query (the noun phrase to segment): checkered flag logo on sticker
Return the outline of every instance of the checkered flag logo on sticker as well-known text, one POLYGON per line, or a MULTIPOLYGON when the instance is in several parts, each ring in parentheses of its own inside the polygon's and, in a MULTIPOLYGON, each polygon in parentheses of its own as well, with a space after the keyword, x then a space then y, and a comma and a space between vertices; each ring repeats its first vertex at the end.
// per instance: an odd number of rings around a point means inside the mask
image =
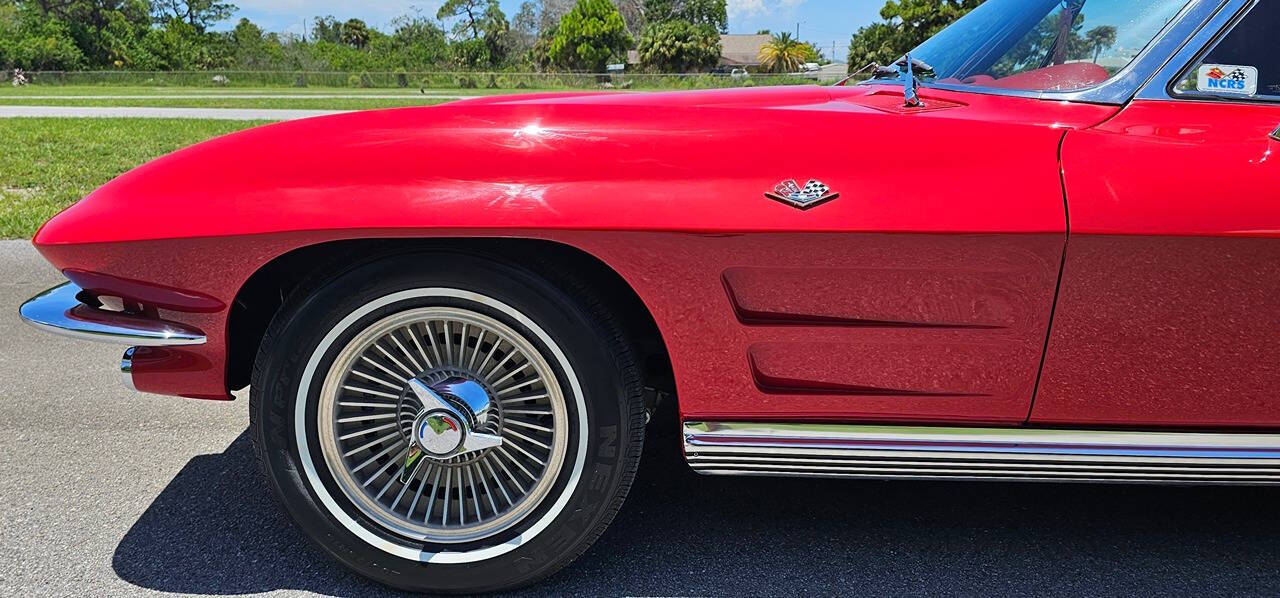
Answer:
POLYGON ((1203 64, 1198 70, 1196 83, 1198 91, 1219 94, 1231 94, 1252 96, 1257 93, 1259 77, 1257 67, 1242 65, 1221 65, 1203 64))
POLYGON ((808 209, 830 200, 837 198, 840 194, 832 192, 828 186, 819 180, 811 179, 802 187, 793 179, 788 179, 776 185, 771 193, 766 191, 765 195, 770 198, 801 209, 808 209))

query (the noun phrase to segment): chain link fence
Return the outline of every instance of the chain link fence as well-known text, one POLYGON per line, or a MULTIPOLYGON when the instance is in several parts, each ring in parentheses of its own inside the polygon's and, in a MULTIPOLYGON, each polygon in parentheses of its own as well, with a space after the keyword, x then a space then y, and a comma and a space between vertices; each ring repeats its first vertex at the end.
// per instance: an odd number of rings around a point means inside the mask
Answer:
POLYGON ((313 72, 291 71, 210 71, 38 71, 25 73, 31 85, 66 86, 117 86, 247 88, 259 87, 405 89, 518 89, 541 90, 610 88, 625 89, 691 89, 834 83, 841 77, 816 73, 784 74, 728 73, 670 74, 630 74, 483 72, 313 72))

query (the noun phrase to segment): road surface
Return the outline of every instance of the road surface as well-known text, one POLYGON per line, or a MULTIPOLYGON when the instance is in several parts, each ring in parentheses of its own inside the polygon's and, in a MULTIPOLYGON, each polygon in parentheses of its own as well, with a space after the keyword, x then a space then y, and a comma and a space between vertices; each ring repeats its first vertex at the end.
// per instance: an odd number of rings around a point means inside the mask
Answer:
MULTIPOLYGON (((578 562, 525 594, 560 596, 683 595, 714 596, 891 595, 1274 595, 1280 586, 1280 488, 861 481, 700 477, 681 462, 675 434, 652 438, 630 497, 612 526, 578 562)), ((309 545, 274 504, 258 476, 246 430, 246 401, 210 402, 136 394, 122 389, 116 369, 122 348, 41 334, 18 321, 17 305, 61 279, 24 241, 0 241, 0 539, 0 596, 197 594, 238 595, 264 593, 378 596, 392 593, 348 574, 309 545)))

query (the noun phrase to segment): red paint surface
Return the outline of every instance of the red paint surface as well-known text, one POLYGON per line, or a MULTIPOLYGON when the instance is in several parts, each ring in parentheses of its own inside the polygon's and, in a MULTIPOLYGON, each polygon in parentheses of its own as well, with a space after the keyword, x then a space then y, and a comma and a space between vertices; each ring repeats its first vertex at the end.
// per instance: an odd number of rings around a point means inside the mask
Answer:
POLYGON ((1166 101, 1134 103, 1112 120, 1092 130, 1068 132, 1063 150, 1072 232, 1040 388, 1031 417, 1033 423, 1078 423, 1139 426, 1277 426, 1280 420, 1280 226, 1280 143, 1268 136, 1280 123, 1280 107, 1272 105, 1166 101))
MULTIPOLYGON (((1057 151, 1065 130, 1092 126, 1116 112, 1107 107, 924 90, 927 110, 887 110, 881 104, 894 87, 796 87, 657 94, 600 94, 488 98, 435 107, 370 112, 272 125, 206 142, 129 172, 49 222, 34 242, 60 268, 74 268, 208 296, 228 305, 253 271, 288 250, 327 240, 370 237, 512 236, 553 240, 586 250, 620 272, 653 312, 673 358, 682 413, 687 417, 1020 423, 1028 411, 1065 238, 1065 219, 1057 151), (725 274, 743 268, 773 269, 832 293, 821 299, 786 292, 773 299, 756 293, 757 305, 784 317, 821 315, 913 325, 757 325, 741 321, 726 290, 725 274), (780 179, 823 179, 841 198, 803 212, 763 197, 780 179), (760 388, 761 375, 795 382, 790 388, 760 388), (814 385, 832 385, 850 392, 812 392, 814 385)), ((205 330, 210 343, 156 358, 134 376, 140 390, 194 396, 224 396, 226 311, 196 313, 161 309, 160 316, 205 330)))

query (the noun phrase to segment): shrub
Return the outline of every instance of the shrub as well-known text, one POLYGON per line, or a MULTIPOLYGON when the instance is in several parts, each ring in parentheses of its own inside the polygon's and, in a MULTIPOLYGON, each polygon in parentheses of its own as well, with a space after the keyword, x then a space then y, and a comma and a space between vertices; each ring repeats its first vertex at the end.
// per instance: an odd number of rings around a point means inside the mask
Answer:
POLYGON ((637 48, 641 62, 646 68, 658 72, 672 72, 683 73, 716 66, 721 54, 721 45, 719 35, 714 29, 704 26, 697 26, 685 21, 670 21, 651 25, 645 31, 637 48))
POLYGON ((614 3, 609 0, 579 0, 574 8, 563 16, 548 49, 548 56, 556 63, 568 68, 589 70, 593 72, 602 72, 612 56, 625 56, 627 49, 633 41, 627 30, 625 22, 614 3))

